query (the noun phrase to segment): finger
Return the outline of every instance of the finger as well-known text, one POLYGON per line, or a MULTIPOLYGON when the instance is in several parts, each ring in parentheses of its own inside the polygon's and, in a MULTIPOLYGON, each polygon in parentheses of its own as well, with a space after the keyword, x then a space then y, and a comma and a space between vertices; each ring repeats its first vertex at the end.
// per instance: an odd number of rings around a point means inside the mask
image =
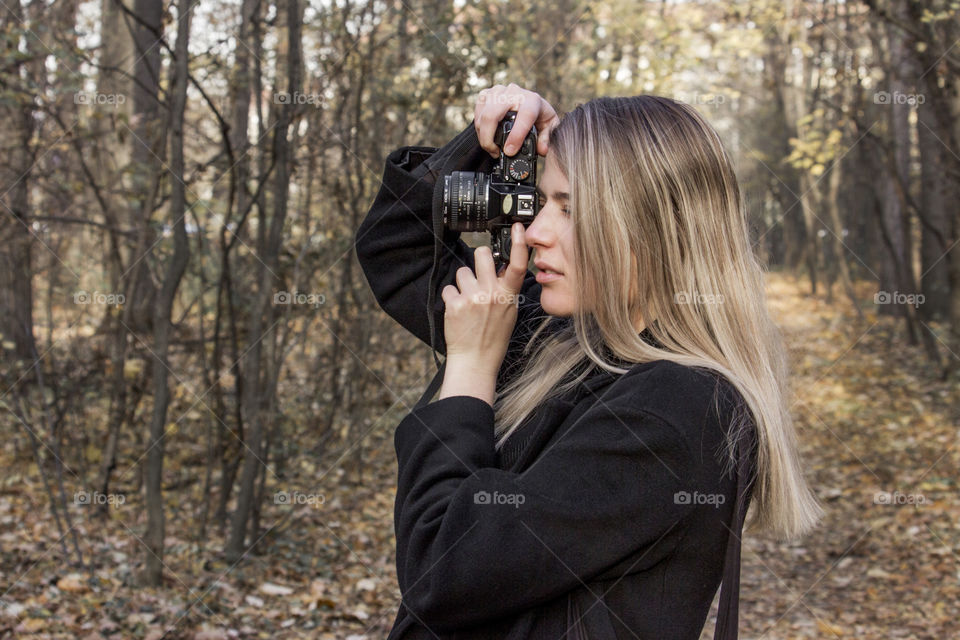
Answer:
POLYGON ((486 98, 490 90, 491 89, 482 89, 478 94, 475 103, 475 108, 474 117, 475 123, 478 119, 481 111, 486 102, 486 98))
POLYGON ((481 290, 490 290, 495 284, 497 278, 491 249, 486 246, 482 246, 475 249, 474 256, 476 274, 478 285, 481 290))
POLYGON ((473 291, 477 286, 476 279, 472 271, 467 265, 458 269, 456 273, 456 280, 458 288, 461 293, 466 293, 469 291, 473 291))
POLYGON ((547 122, 542 128, 538 125, 538 137, 537 150, 538 154, 545 157, 549 151, 550 137, 553 130, 559 123, 559 118, 554 115, 554 119, 547 122))
POLYGON ((494 141, 494 135, 501 119, 503 114, 507 109, 502 113, 498 113, 499 110, 491 111, 492 107, 488 106, 481 113, 479 117, 476 121, 477 134, 480 146, 490 154, 495 159, 499 158, 500 150, 494 141))
POLYGON ((549 131, 545 131, 540 134, 538 128, 537 151, 538 155, 545 157, 549 150, 549 131))
POLYGON ((492 132, 490 135, 490 142, 486 141, 487 129, 484 122, 487 103, 489 97, 494 88, 488 88, 481 91, 478 95, 475 106, 474 119, 474 124, 479 143, 484 150, 490 151, 489 144, 492 143, 492 132))
POLYGON ((549 146, 550 135, 552 131, 559 123, 560 119, 552 105, 546 100, 540 97, 541 104, 539 116, 536 123, 538 134, 538 154, 545 156, 548 150, 549 146))
POLYGON ((510 260, 500 279, 501 286, 514 295, 521 291, 529 260, 528 249, 525 240, 525 229, 522 223, 516 222, 511 229, 511 243, 510 260))
POLYGON ((494 141, 494 135, 499 124, 506 112, 514 108, 511 99, 506 97, 507 88, 497 84, 484 95, 484 104, 479 106, 475 113, 475 125, 480 146, 495 158, 499 158, 500 149, 494 141))
POLYGON ((510 134, 504 146, 504 154, 511 155, 516 153, 533 125, 537 121, 540 111, 540 98, 537 94, 527 91, 523 95, 516 108, 517 114, 510 134))
POLYGON ((454 285, 446 285, 441 292, 441 298, 448 308, 460 293, 454 285))
POLYGON ((536 123, 538 130, 552 128, 559 121, 559 117, 553 106, 545 99, 541 96, 538 95, 539 101, 540 102, 538 116, 536 123))

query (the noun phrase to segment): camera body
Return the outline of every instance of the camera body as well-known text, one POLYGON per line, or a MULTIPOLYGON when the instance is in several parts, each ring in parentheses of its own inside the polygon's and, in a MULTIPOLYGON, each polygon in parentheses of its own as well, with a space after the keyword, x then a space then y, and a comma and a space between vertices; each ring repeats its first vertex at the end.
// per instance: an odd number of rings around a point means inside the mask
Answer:
POLYGON ((516 111, 509 111, 498 125, 493 139, 500 149, 500 157, 492 172, 454 171, 444 177, 443 220, 445 228, 457 231, 489 231, 491 248, 497 270, 509 261, 511 242, 510 229, 514 223, 521 222, 527 228, 538 212, 539 205, 536 193, 537 129, 532 125, 519 150, 513 156, 506 156, 502 148, 515 122, 516 111))

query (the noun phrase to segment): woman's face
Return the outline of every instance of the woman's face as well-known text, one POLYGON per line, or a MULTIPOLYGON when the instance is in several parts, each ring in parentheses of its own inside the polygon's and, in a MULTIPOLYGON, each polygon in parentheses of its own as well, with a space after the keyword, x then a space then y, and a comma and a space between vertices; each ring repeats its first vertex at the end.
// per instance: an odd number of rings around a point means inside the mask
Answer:
POLYGON ((556 164, 549 150, 545 158, 544 170, 538 185, 540 204, 539 212, 525 232, 526 244, 533 249, 534 262, 538 268, 537 281, 542 284, 541 305, 545 312, 554 316, 571 316, 576 309, 577 301, 575 296, 573 275, 574 229, 569 209, 569 183, 556 164))
MULTIPOLYGON (((534 262, 538 269, 537 280, 542 286, 540 302, 544 311, 553 316, 568 317, 573 315, 579 304, 575 294, 574 257, 574 226, 570 211, 569 186, 567 178, 561 171, 549 151, 545 159, 544 170, 538 185, 540 211, 525 232, 525 243, 533 249, 534 262)), ((647 325, 640 314, 632 321, 639 333, 647 325)), ((634 258, 634 273, 636 270, 636 259, 634 258)))

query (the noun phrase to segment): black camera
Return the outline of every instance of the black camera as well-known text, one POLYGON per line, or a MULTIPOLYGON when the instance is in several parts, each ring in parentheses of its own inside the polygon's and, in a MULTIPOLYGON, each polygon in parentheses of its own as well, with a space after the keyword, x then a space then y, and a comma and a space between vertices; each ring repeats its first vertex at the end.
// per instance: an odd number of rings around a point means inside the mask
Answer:
POLYGON ((446 228, 457 231, 489 231, 491 248, 496 269, 509 262, 511 243, 510 229, 513 224, 519 221, 527 228, 538 212, 539 205, 536 193, 537 130, 533 125, 518 151, 513 156, 505 156, 503 147, 515 121, 517 111, 509 111, 499 125, 493 139, 500 149, 499 160, 491 174, 471 171, 454 171, 444 177, 443 210, 443 223, 446 228))

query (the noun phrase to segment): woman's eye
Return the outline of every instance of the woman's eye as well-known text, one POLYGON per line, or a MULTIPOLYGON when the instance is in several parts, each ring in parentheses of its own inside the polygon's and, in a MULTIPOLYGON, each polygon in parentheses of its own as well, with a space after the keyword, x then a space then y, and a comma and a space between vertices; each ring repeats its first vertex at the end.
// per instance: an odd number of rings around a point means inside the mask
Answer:
MULTIPOLYGON (((544 196, 537 195, 537 199, 538 207, 542 208, 546 206, 546 200, 544 196)), ((570 215, 570 209, 565 207, 561 209, 562 213, 568 216, 570 215)))
MULTIPOLYGON (((537 194, 537 200, 538 208, 542 208, 546 206, 547 201, 545 196, 537 194)), ((564 215, 569 216, 570 214, 570 208, 564 207, 560 209, 564 215)))

